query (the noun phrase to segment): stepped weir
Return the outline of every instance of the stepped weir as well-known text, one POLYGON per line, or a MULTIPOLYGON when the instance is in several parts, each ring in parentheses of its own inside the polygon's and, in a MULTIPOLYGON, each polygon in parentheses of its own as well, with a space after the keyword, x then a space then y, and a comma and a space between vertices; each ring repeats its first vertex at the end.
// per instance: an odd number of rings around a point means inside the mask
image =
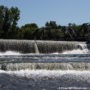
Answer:
POLYGON ((85 42, 78 42, 60 41, 44 41, 36 40, 38 41, 32 40, 0 40, 0 90, 42 90, 89 90, 90 88, 90 44, 86 44, 85 42))
POLYGON ((77 42, 61 41, 51 41, 29 40, 0 40, 0 53, 1 51, 0 60, 0 68, 4 70, 13 70, 30 69, 45 69, 50 70, 54 69, 67 70, 90 70, 90 60, 89 47, 88 49, 89 45, 84 42, 77 42))
MULTIPOLYGON (((38 40, 36 41, 34 40, 0 40, 0 52, 13 51, 22 53, 26 54, 24 53, 47 53, 45 54, 50 53, 57 53, 55 52, 60 53, 61 53, 65 51, 69 51, 78 49, 82 50, 85 49, 86 45, 87 46, 85 42, 77 42, 63 41, 44 41, 40 40, 42 41, 38 40)), ((89 44, 88 45, 89 47, 89 44)))

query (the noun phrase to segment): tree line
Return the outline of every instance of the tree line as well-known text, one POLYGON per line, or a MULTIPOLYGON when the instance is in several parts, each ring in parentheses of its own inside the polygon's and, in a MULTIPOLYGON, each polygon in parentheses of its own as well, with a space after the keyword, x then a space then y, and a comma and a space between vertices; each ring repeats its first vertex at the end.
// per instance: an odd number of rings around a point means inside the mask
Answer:
POLYGON ((66 26, 62 26, 57 24, 56 21, 49 21, 45 23, 45 26, 41 27, 40 27, 35 23, 28 23, 20 27, 18 25, 18 21, 20 18, 20 11, 17 7, 13 7, 9 8, 5 6, 0 6, 0 39, 25 39, 34 40, 32 39, 41 40, 57 40, 61 41, 59 40, 64 41, 87 41, 89 39, 90 33, 90 23, 84 23, 80 25, 76 25, 75 23, 70 23, 66 26))

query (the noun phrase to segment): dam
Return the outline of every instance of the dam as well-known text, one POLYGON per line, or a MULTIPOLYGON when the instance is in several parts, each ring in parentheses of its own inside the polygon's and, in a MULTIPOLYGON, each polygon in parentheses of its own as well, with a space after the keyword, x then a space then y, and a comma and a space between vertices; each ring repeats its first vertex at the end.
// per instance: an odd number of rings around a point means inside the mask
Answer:
POLYGON ((87 45, 89 49, 90 45, 85 43, 86 42, 81 42, 67 41, 48 41, 36 40, 38 41, 32 40, 0 40, 0 52, 13 51, 22 53, 26 54, 24 53, 36 53, 36 47, 37 47, 40 54, 45 53, 43 54, 52 53, 57 53, 55 52, 60 53, 61 53, 65 51, 69 51, 78 49, 81 50, 85 49, 83 50, 87 49, 87 45))
POLYGON ((89 65, 90 61, 89 44, 87 44, 84 42, 78 42, 62 41, 51 41, 29 40, 0 40, 0 68, 6 70, 13 70, 30 69, 45 69, 50 70, 54 69, 67 70, 69 69, 74 70, 80 70, 85 69, 83 70, 88 70, 90 69, 89 65))
POLYGON ((3 90, 45 90, 67 90, 89 90, 90 88, 90 44, 85 43, 87 42, 61 41, 46 41, 36 40, 38 41, 32 40, 0 40, 0 89, 3 90))

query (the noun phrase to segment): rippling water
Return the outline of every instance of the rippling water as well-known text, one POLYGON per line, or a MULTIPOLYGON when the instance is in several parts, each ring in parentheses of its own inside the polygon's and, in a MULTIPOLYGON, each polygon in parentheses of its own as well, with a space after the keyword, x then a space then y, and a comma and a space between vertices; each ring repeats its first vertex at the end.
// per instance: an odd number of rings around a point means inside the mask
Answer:
POLYGON ((0 71, 0 90, 66 90, 64 89, 68 90, 66 89, 73 90, 71 89, 75 90, 77 89, 81 90, 85 89, 83 90, 89 90, 90 88, 90 71, 72 71, 66 70, 68 71, 52 70, 53 71, 47 70, 21 70, 19 71, 0 71))

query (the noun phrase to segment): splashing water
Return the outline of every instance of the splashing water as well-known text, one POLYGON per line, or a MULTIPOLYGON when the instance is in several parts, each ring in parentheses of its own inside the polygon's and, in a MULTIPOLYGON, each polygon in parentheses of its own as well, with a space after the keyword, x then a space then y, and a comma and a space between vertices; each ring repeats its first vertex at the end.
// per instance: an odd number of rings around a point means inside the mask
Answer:
POLYGON ((83 50, 79 49, 75 49, 77 50, 66 51, 61 54, 87 54, 89 51, 86 49, 83 50))
MULTIPOLYGON (((62 42, 62 45, 61 42, 57 43, 58 42, 49 42, 37 41, 37 43, 34 43, 34 41, 28 43, 28 42, 24 41, 24 43, 18 41, 8 42, 8 45, 4 43, 7 41, 5 41, 2 46, 6 46, 4 48, 7 50, 15 50, 17 51, 18 52, 11 51, 1 52, 0 55, 16 55, 22 55, 22 57, 18 56, 14 56, 14 60, 13 57, 13 56, 11 58, 11 56, 7 58, 6 56, 1 58, 2 61, 6 59, 6 61, 10 61, 11 59, 10 65, 9 62, 5 68, 7 70, 20 70, 18 71, 4 71, 0 70, 0 90, 38 90, 61 90, 68 89, 70 90, 75 89, 73 90, 80 89, 78 90, 86 89, 84 90, 90 89, 90 67, 90 63, 81 63, 81 61, 78 65, 77 61, 75 64, 64 63, 60 65, 48 64, 48 67, 46 62, 46 66, 43 62, 42 66, 40 62, 40 65, 34 65, 31 62, 31 65, 28 62, 28 60, 34 60, 38 61, 42 60, 45 61, 45 60, 48 61, 52 60, 56 62, 55 60, 59 61, 64 59, 68 61, 69 60, 84 60, 90 60, 90 57, 84 56, 82 58, 82 55, 87 54, 89 51, 86 44, 68 43, 62 42), (39 50, 37 49, 40 49, 41 53, 47 53, 60 54, 58 55, 43 55, 39 55, 33 56, 36 54, 34 53, 39 53, 39 50), (24 55, 23 57, 22 53, 18 53, 22 51, 23 48, 23 52, 32 53, 31 57, 27 55, 24 55), (83 54, 79 56, 71 56, 67 54, 83 54), (18 64, 13 64, 11 63, 15 61, 13 60, 19 61, 21 62, 18 64), (34 67, 35 66, 35 68, 39 68, 40 69, 41 67, 41 70, 34 70, 33 71, 34 67), (27 63, 20 63, 24 60, 26 62, 27 59, 27 63), (24 70, 25 69, 29 69, 30 67, 31 66, 31 70, 28 70, 24 70), (66 54, 68 55, 63 55, 61 54, 66 54), (46 69, 47 67, 47 70, 42 70, 45 69, 46 69), (75 70, 79 70, 80 71, 75 71, 75 70), (16 45, 17 46, 17 50, 16 49, 16 45), (48 70, 49 68, 50 66, 50 70, 48 70), (10 48, 14 47, 13 48, 13 49, 10 48), (17 69, 19 68, 20 66, 20 69, 17 69), (57 52, 55 53, 52 52, 57 52), (61 55, 60 57, 58 56, 61 55), (61 71, 60 69, 61 67, 61 71), (13 43, 14 42, 16 43, 13 43), (9 46, 11 47, 8 47, 9 46), (12 69, 13 68, 15 69, 12 69), (88 71, 85 71, 86 70, 88 71)), ((3 64, 1 67, 4 66, 3 64)), ((2 47, 0 48, 2 49, 2 47)), ((2 45, 2 42, 1 43, 2 45)))
POLYGON ((65 90, 63 89, 68 90, 66 89, 73 90, 71 89, 75 90, 77 89, 80 90, 89 90, 90 88, 90 71, 71 71, 67 70, 69 71, 52 70, 53 71, 47 70, 21 70, 19 71, 0 71, 0 90, 65 90))
POLYGON ((86 44, 79 44, 78 47, 79 45, 79 49, 74 49, 70 51, 65 51, 61 54, 85 54, 89 53, 89 51, 86 44))
POLYGON ((39 54, 39 51, 36 40, 35 41, 35 53, 38 54, 39 54))
POLYGON ((8 51, 4 52, 0 52, 0 55, 20 55, 21 53, 13 51, 8 51))

